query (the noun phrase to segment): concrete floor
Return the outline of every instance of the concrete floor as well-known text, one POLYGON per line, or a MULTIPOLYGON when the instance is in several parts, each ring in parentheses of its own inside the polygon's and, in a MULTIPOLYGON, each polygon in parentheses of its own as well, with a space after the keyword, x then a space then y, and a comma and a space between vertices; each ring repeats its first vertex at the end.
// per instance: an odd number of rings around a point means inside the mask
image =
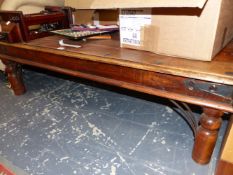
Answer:
POLYGON ((7 86, 7 82, 3 73, 0 72, 0 154, 0 163, 6 164, 13 168, 17 175, 21 174, 46 175, 69 175, 73 174, 84 175, 91 175, 95 174, 106 175, 212 175, 214 171, 216 160, 227 123, 227 121, 223 122, 216 148, 211 161, 208 165, 198 165, 191 158, 191 154, 193 143, 193 137, 192 132, 188 125, 183 118, 174 111, 171 104, 167 100, 117 88, 97 84, 50 73, 45 74, 34 70, 24 70, 24 79, 27 90, 26 94, 18 97, 14 96, 7 86))

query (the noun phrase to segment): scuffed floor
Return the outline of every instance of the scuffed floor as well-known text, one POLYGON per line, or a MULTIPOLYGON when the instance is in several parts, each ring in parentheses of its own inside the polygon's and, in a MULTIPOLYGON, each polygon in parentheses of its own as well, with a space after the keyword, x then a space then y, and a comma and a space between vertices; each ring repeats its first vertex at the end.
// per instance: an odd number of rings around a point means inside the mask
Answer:
POLYGON ((28 91, 25 95, 17 97, 13 96, 6 84, 7 82, 2 72, 0 74, 0 156, 29 174, 38 175, 70 175, 74 174, 81 175, 92 175, 96 174, 105 175, 212 175, 214 171, 216 160, 220 145, 221 140, 226 127, 226 120, 223 124, 213 158, 209 164, 204 166, 196 164, 191 158, 191 154, 193 142, 193 136, 189 127, 186 123, 169 105, 168 101, 157 98, 138 98, 143 95, 120 89, 108 87, 85 82, 78 79, 74 80, 67 78, 35 72, 31 70, 24 70, 24 80, 28 91))

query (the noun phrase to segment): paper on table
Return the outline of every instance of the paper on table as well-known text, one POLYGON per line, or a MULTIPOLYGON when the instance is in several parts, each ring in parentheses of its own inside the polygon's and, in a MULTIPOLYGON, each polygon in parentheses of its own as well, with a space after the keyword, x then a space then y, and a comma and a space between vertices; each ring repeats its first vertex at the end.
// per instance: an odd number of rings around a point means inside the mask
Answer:
POLYGON ((140 46, 141 44, 141 27, 142 27, 146 25, 150 25, 151 23, 152 16, 151 13, 151 9, 137 9, 133 10, 121 10, 120 17, 120 30, 121 34, 120 35, 120 39, 122 44, 128 44, 136 46, 140 46))

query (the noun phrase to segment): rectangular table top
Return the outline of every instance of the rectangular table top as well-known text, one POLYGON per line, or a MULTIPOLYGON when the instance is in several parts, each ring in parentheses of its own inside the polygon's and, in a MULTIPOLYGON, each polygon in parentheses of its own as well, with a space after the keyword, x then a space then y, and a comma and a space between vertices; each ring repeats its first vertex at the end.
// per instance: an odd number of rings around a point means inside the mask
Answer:
POLYGON ((149 52, 136 50, 131 49, 121 48, 118 40, 98 40, 76 41, 69 40, 60 36, 50 36, 48 37, 42 38, 25 43, 20 43, 12 44, 0 42, 0 45, 2 45, 33 50, 37 50, 53 54, 57 54, 74 57, 75 58, 83 59, 101 62, 135 68, 145 70, 191 78, 229 85, 233 85, 233 41, 210 62, 191 60, 186 59, 160 55, 149 52), (82 46, 81 48, 77 48, 67 47, 63 50, 59 50, 59 42, 62 38, 65 43, 72 44, 77 44, 82 46))

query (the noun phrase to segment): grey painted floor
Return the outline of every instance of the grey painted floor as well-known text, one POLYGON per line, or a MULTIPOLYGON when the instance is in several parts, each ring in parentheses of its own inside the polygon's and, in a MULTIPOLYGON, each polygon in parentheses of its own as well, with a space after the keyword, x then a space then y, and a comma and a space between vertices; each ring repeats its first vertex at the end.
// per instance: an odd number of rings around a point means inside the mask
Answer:
POLYGON ((210 163, 204 166, 196 164, 191 158, 191 154, 193 142, 193 138, 191 130, 184 120, 173 110, 171 104, 166 100, 111 87, 87 82, 77 79, 73 79, 53 74, 45 74, 30 70, 24 70, 24 80, 28 91, 25 95, 17 97, 13 95, 7 86, 7 82, 3 73, 0 73, 0 159, 9 162, 14 166, 29 174, 38 175, 70 175, 74 174, 83 175, 92 175, 96 174, 105 175, 212 175, 215 167, 216 159, 227 122, 224 121, 213 157, 210 163))

